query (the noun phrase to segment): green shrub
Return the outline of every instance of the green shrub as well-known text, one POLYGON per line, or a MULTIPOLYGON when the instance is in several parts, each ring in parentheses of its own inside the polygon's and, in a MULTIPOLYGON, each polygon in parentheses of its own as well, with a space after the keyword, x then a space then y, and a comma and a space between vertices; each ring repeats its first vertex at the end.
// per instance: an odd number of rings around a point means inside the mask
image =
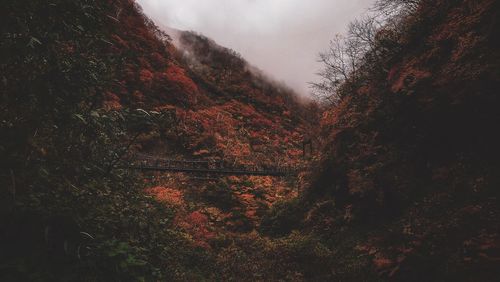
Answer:
POLYGON ((289 201, 278 202, 274 205, 268 213, 264 215, 261 221, 260 227, 260 231, 267 235, 276 236, 283 236, 289 234, 292 230, 297 229, 301 226, 301 222, 303 218, 303 213, 304 211, 301 205, 300 199, 293 199, 289 201))
POLYGON ((229 186, 227 182, 223 181, 216 182, 218 183, 208 185, 208 186, 203 196, 206 202, 212 205, 225 211, 229 211, 232 208, 239 204, 235 198, 232 191, 229 186))

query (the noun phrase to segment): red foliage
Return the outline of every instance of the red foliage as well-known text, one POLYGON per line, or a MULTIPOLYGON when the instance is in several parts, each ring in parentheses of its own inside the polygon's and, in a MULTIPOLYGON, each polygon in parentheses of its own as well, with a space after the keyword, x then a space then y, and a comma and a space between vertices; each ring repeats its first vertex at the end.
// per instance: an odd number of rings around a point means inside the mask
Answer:
POLYGON ((105 93, 104 98, 103 107, 107 110, 118 110, 122 108, 122 106, 120 102, 120 98, 114 93, 109 91, 105 93))
POLYGON ((179 90, 190 95, 194 95, 198 93, 198 88, 194 82, 187 76, 186 75, 184 69, 176 65, 172 65, 167 68, 165 74, 169 81, 173 82, 178 88, 178 90, 179 90))
POLYGON ((145 86, 148 88, 150 88, 153 80, 153 74, 150 70, 146 69, 142 69, 140 72, 139 77, 139 79, 143 84, 145 86))
POLYGON ((195 211, 188 215, 187 219, 193 226, 202 227, 208 224, 208 217, 200 212, 199 211, 195 211))
POLYGON ((178 225, 190 234, 193 238, 195 244, 201 247, 209 249, 210 247, 206 241, 215 238, 215 233, 208 229, 208 225, 209 221, 207 216, 199 211, 195 211, 183 218, 179 217, 176 220, 178 225))
POLYGON ((153 52, 150 56, 150 60, 153 65, 156 68, 162 68, 166 66, 167 61, 163 55, 157 52, 153 52))
POLYGON ((149 194, 154 196, 158 201, 170 204, 174 206, 181 206, 184 204, 183 195, 181 191, 161 186, 156 186, 158 187, 154 187, 146 189, 145 192, 149 194))

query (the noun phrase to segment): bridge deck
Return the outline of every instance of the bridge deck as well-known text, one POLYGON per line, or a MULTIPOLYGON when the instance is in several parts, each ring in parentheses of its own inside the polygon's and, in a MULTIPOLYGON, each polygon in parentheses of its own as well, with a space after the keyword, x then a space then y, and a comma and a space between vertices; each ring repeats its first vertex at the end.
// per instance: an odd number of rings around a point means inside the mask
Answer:
POLYGON ((272 176, 289 176, 297 174, 297 170, 290 167, 282 167, 278 166, 270 169, 260 169, 253 167, 249 168, 233 167, 224 167, 223 161, 205 160, 175 160, 165 159, 148 156, 142 156, 137 159, 132 160, 122 164, 122 165, 117 168, 125 169, 129 169, 145 171, 161 171, 205 174, 234 175, 272 176))
POLYGON ((296 171, 288 170, 277 171, 271 170, 255 170, 233 169, 221 169, 199 168, 171 167, 151 166, 131 165, 129 166, 125 166, 120 168, 135 169, 135 170, 152 171, 164 171, 175 172, 196 173, 213 174, 236 175, 243 175, 266 176, 285 176, 294 175, 296 171))

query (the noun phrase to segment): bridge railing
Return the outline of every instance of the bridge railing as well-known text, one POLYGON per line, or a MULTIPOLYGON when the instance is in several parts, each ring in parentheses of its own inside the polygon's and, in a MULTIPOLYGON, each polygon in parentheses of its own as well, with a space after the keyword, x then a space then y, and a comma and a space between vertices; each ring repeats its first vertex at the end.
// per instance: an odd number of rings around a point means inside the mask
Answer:
POLYGON ((285 166, 267 167, 263 168, 256 166, 229 166, 222 160, 187 160, 169 159, 143 155, 139 155, 135 158, 131 158, 122 165, 124 168, 133 169, 166 171, 203 173, 216 173, 246 175, 266 175, 283 176, 296 174, 298 171, 297 167, 289 166, 285 166))

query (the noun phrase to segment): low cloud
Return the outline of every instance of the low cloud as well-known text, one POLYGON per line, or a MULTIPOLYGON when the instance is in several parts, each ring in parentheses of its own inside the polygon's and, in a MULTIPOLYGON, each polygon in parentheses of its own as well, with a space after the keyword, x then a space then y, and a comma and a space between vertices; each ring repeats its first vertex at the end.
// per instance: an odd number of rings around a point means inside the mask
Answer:
POLYGON ((308 95, 309 91, 307 82, 316 80, 315 73, 322 67, 316 61, 318 53, 328 48, 329 40, 337 34, 344 32, 349 22, 355 18, 361 16, 372 4, 375 0, 202 0, 136 0, 143 8, 145 13, 159 24, 179 29, 199 32, 215 40, 218 44, 233 49, 239 53, 252 64, 256 66, 278 81, 282 81, 303 95, 308 95))

